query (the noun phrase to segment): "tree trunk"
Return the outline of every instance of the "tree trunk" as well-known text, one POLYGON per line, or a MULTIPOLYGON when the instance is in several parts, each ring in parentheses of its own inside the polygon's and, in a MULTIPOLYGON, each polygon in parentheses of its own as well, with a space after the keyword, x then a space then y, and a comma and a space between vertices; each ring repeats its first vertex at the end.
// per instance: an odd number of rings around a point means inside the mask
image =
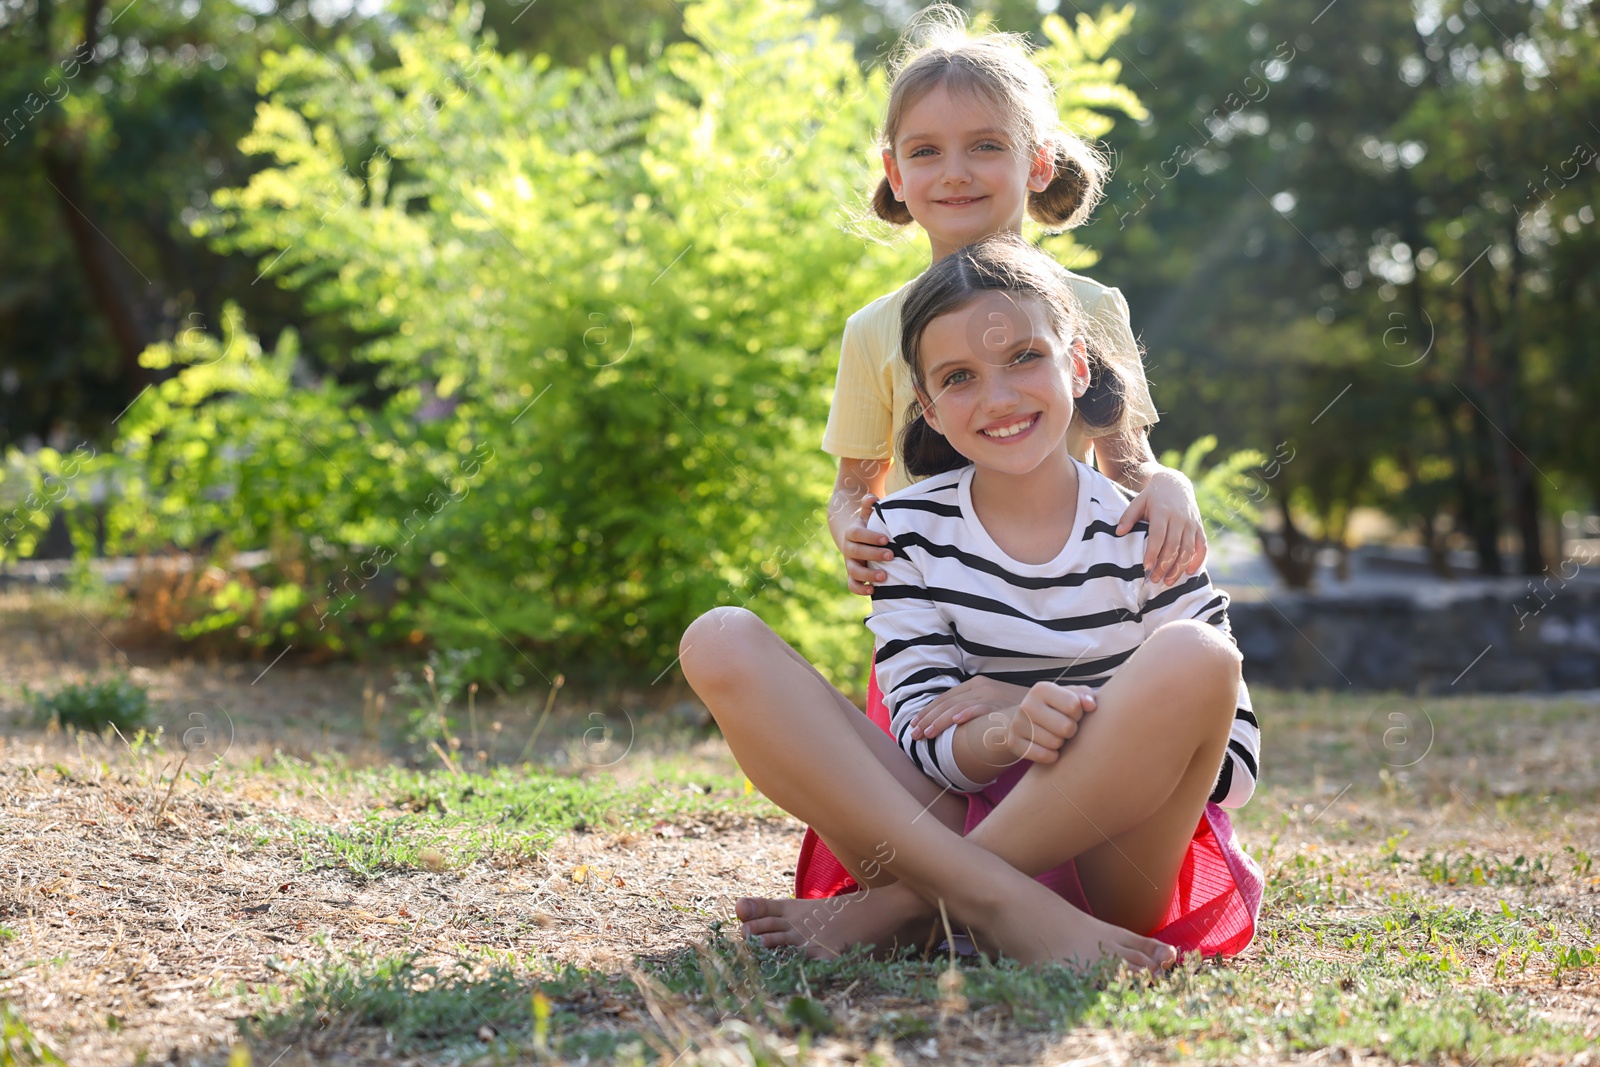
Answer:
POLYGON ((56 144, 45 147, 42 161, 46 176, 54 188, 64 222, 97 306, 105 316, 118 352, 125 382, 134 390, 144 388, 148 375, 137 359, 147 345, 147 339, 132 304, 119 281, 112 257, 120 255, 88 217, 79 161, 60 151, 56 144))
MULTIPOLYGON (((83 174, 82 155, 74 132, 67 126, 59 110, 46 118, 42 134, 41 162, 45 176, 53 188, 70 239, 97 307, 105 317, 123 369, 122 377, 132 393, 144 387, 149 377, 137 359, 149 341, 115 260, 122 254, 92 219, 83 174)), ((85 68, 94 67, 99 40, 99 19, 105 8, 105 0, 88 0, 83 18, 83 43, 75 52, 85 57, 85 68)), ((49 29, 53 4, 43 0, 39 10, 43 49, 50 50, 49 29)))
POLYGON ((1523 574, 1531 576, 1543 574, 1546 569, 1540 517, 1540 494, 1537 482, 1539 476, 1528 461, 1518 458, 1513 461, 1516 498, 1516 517, 1521 543, 1521 569, 1523 574))
MULTIPOLYGON (((1476 432, 1471 438, 1461 433, 1456 420, 1461 411, 1459 403, 1451 404, 1449 396, 1442 392, 1433 395, 1434 405, 1449 439, 1454 456, 1458 524, 1472 542, 1477 556, 1479 574, 1496 577, 1504 573, 1498 549, 1498 518, 1494 505, 1495 493, 1480 490, 1480 472, 1486 471, 1487 465, 1482 461, 1481 449, 1469 446, 1478 444, 1476 432)), ((1468 416, 1475 431, 1480 428, 1480 421, 1474 411, 1468 416)))
POLYGON ((1443 537, 1440 532, 1437 516, 1425 513, 1417 517, 1421 538, 1427 557, 1430 568, 1435 575, 1442 578, 1453 578, 1454 574, 1448 562, 1448 551, 1443 537))
POLYGON ((1279 495, 1277 500, 1282 526, 1277 532, 1257 528, 1264 554, 1289 589, 1306 589, 1310 587, 1315 567, 1315 549, 1310 540, 1294 523, 1285 496, 1279 495))

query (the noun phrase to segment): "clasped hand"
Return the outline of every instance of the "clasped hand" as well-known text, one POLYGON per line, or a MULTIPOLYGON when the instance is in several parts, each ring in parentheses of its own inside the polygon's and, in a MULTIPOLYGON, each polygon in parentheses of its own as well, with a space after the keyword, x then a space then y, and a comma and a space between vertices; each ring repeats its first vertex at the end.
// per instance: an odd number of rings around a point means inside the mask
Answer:
POLYGON ((1082 716, 1096 708, 1096 695, 1090 687, 1042 682, 1023 687, 979 676, 962 683, 931 701, 914 719, 911 732, 912 739, 931 739, 947 728, 982 717, 987 727, 982 738, 983 747, 992 752, 1010 754, 1014 759, 1045 763, 1055 762, 1063 745, 1077 733, 1082 716))

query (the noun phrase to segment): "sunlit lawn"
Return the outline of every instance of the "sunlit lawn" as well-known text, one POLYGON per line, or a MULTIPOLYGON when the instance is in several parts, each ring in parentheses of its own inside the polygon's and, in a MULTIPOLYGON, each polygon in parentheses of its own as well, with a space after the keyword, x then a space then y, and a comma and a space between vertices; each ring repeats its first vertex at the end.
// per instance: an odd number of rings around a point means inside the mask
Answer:
POLYGON ((1197 961, 1156 982, 935 959, 813 961, 745 946, 730 918, 736 896, 786 892, 801 828, 748 788, 717 735, 662 712, 684 694, 611 694, 586 702, 565 693, 527 753, 545 694, 476 708, 478 738, 436 748, 398 744, 399 724, 360 710, 364 680, 348 668, 280 667, 252 686, 258 667, 159 666, 144 676, 161 706, 229 708, 232 746, 183 764, 171 738, 56 733, 29 725, 19 686, 30 670, 12 661, 1 693, 9 726, 0 755, 0 992, 10 1058, 90 1064, 162 1060, 293 1064, 311 1062, 982 1063, 1355 1060, 1474 1064, 1570 1061, 1600 1036, 1600 810, 1600 717, 1593 702, 1508 697, 1455 700, 1262 694, 1263 785, 1237 824, 1270 876, 1262 927, 1253 948, 1231 964, 1197 961))

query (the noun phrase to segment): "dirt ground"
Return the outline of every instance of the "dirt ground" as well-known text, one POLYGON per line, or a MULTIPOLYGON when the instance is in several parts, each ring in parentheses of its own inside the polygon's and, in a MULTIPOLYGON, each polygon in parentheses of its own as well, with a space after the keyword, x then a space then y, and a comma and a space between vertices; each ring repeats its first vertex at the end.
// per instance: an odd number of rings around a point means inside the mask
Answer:
MULTIPOLYGON (((739 895, 788 895, 802 826, 779 813, 677 818, 640 831, 592 827, 514 861, 395 871, 369 880, 338 869, 307 869, 303 851, 280 830, 289 819, 344 826, 373 811, 380 797, 317 789, 314 777, 262 772, 260 761, 307 760, 335 751, 352 767, 394 759, 371 720, 371 672, 293 664, 205 664, 148 657, 131 661, 170 719, 161 742, 65 735, 27 723, 23 687, 42 688, 129 665, 116 641, 77 613, 28 601, 8 616, 0 673, 0 996, 70 1064, 227 1063, 240 1028, 299 965, 336 953, 419 953, 422 962, 477 964, 497 952, 509 960, 563 961, 615 975, 704 941, 714 920, 729 920, 739 895), (211 778, 178 775, 183 731, 190 731, 191 769, 213 769, 211 778)), ((1439 902, 1494 910, 1513 890, 1518 907, 1539 909, 1553 938, 1600 942, 1600 871, 1564 859, 1600 851, 1600 707, 1505 729, 1493 720, 1429 733, 1427 761, 1372 760, 1372 730, 1335 705, 1311 707, 1274 735, 1268 781, 1241 827, 1249 848, 1282 876, 1300 856, 1355 895, 1320 906, 1368 911, 1391 888, 1422 892, 1439 902), (1525 879, 1508 865, 1481 884, 1428 873, 1426 856, 1562 856, 1564 865, 1525 879)), ((971 1011, 907 1041, 822 1039, 805 1062, 1106 1064, 1187 1058, 1185 1048, 1088 1028, 1048 1034, 1006 1026, 994 1012, 971 1011)), ((1486 987, 1524 997, 1539 1017, 1600 1036, 1600 969, 1578 966, 1555 982, 1547 972, 1496 974, 1490 955, 1462 962, 1486 987)), ((334 1027, 254 1053, 259 1064, 453 1062, 389 1049, 381 1029, 334 1027)), ((672 1005, 596 993, 586 1009, 600 1026, 672 1028, 672 1005)), ((676 743, 675 765, 728 771, 733 765, 719 738, 676 743)), ((909 1006, 845 991, 830 995, 827 1009, 842 1022, 909 1006)), ((1255 1062, 1352 1063, 1371 1053, 1339 1048, 1284 1057, 1264 1045, 1255 1062)), ((585 729, 581 706, 551 731, 552 745, 585 729)), ((520 738, 531 707, 490 708, 520 738)), ((718 1037, 703 1062, 753 1062, 718 1037)), ((1351 951, 1317 940, 1291 949, 1345 960, 1351 951)), ((1246 971, 1274 949, 1259 939, 1234 965, 1246 971)), ((1541 1062, 1591 1063, 1583 1053, 1532 1057, 1541 1062)), ((649 773, 635 760, 618 773, 649 773)))

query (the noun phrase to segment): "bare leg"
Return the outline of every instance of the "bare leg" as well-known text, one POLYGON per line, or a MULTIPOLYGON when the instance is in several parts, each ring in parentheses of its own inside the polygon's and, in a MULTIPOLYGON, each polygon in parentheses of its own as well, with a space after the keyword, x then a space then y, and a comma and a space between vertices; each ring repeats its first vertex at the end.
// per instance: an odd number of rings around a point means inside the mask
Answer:
MULTIPOLYGON (((845 718, 860 736, 873 754, 894 776, 899 783, 919 801, 925 813, 924 818, 933 817, 959 834, 964 830, 967 805, 962 796, 938 785, 917 769, 897 743, 873 723, 840 693, 803 657, 785 642, 777 640, 783 651, 833 697, 834 701, 846 712, 845 718)), ((832 843, 819 828, 818 834, 861 885, 886 884, 894 880, 887 872, 871 878, 863 877, 866 871, 875 871, 882 858, 850 856, 832 843)))
POLYGON ((698 619, 684 636, 682 664, 686 676, 715 716, 740 765, 766 796, 841 846, 841 855, 864 858, 865 885, 898 877, 923 901, 945 901, 953 919, 969 926, 985 946, 1028 963, 1050 959, 1089 962, 1115 955, 1147 968, 1171 958, 1167 947, 1084 915, 1043 886, 934 818, 925 818, 925 807, 874 754, 848 716, 860 719, 756 617, 739 609, 720 609, 698 619))
MULTIPOLYGON (((829 840, 823 829, 812 828, 863 888, 857 892, 819 899, 741 897, 734 909, 746 934, 756 937, 764 947, 797 946, 817 958, 832 958, 853 945, 874 944, 882 957, 903 947, 924 945, 937 930, 923 902, 903 886, 895 893, 884 892, 895 880, 882 866, 882 857, 849 857, 845 848, 829 840)), ((935 818, 958 834, 964 829, 967 804, 961 796, 939 786, 916 768, 898 745, 832 687, 811 664, 785 643, 779 642, 784 652, 834 698, 868 749, 922 805, 925 818, 935 818)))
POLYGON ((1189 621, 1167 624, 1153 634, 1098 695, 1097 708, 1085 718, 1054 764, 1035 764, 970 837, 1028 874, 1036 874, 1071 858, 1095 915, 1132 930, 1149 930, 1162 918, 1191 838, 1221 765, 1237 701, 1240 657, 1232 643, 1211 625, 1189 621))
MULTIPOLYGON (((1210 626, 1186 622, 1161 628, 1100 693, 1096 706, 1054 764, 1035 764, 1010 794, 968 838, 1030 876, 1072 858, 1095 916, 1135 932, 1151 929, 1162 918, 1187 847, 1221 764, 1237 695, 1239 657, 1233 646, 1210 626)), ((875 915, 907 932, 927 923, 931 908, 904 887, 887 886, 851 902, 850 908, 828 913, 811 902, 767 902, 740 912, 765 920, 751 930, 773 935, 764 942, 836 949, 850 943, 875 915)))

